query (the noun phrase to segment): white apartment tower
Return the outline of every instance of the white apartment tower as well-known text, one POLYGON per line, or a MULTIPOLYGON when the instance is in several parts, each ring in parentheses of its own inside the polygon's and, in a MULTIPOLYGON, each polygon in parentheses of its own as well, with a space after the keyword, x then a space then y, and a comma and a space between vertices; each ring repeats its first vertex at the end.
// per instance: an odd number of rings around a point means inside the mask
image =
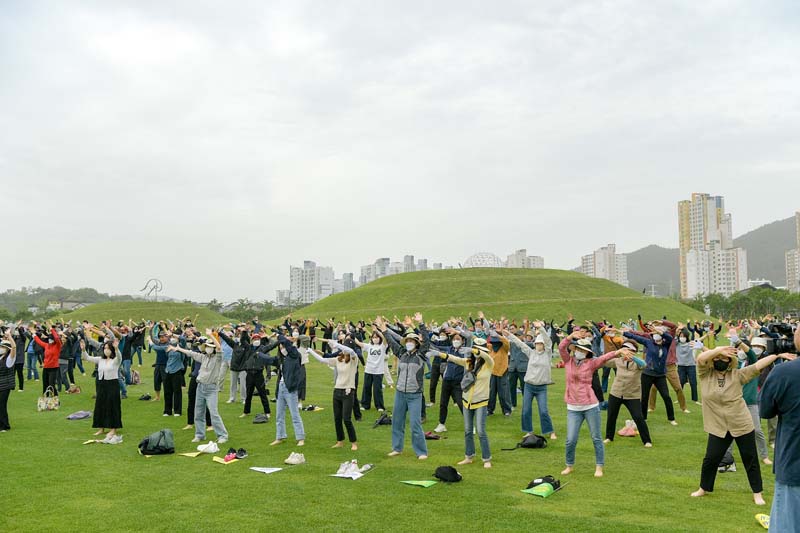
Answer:
POLYGON ((615 244, 610 244, 580 258, 581 262, 580 272, 588 276, 596 278, 606 279, 627 287, 628 286, 627 265, 627 256, 624 254, 617 254, 615 244))
POLYGON ((290 296, 292 301, 298 301, 304 303, 312 303, 320 299, 333 294, 334 284, 334 273, 332 267, 318 267, 314 261, 304 261, 303 268, 291 266, 290 271, 290 296))
POLYGON ((797 293, 800 292, 800 211, 795 213, 796 233, 796 248, 786 252, 785 256, 787 285, 787 289, 791 292, 797 293))
POLYGON ((703 193, 693 193, 691 200, 685 200, 678 203, 679 226, 681 294, 682 298, 693 298, 699 295, 718 294, 728 296, 747 287, 748 274, 747 269, 747 255, 745 249, 733 247, 732 224, 732 216, 724 211, 724 199, 720 196, 713 196, 703 193))

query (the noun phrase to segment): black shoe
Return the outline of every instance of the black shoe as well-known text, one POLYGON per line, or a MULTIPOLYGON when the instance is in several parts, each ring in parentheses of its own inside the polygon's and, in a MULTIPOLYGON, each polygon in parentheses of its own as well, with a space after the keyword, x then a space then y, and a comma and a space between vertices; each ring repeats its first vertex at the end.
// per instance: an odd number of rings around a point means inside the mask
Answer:
POLYGON ((231 447, 232 448, 229 448, 226 455, 229 454, 234 454, 234 456, 237 452, 237 450, 231 447))
POLYGON ((246 450, 242 448, 241 448, 235 452, 235 455, 237 459, 243 459, 249 456, 246 450))

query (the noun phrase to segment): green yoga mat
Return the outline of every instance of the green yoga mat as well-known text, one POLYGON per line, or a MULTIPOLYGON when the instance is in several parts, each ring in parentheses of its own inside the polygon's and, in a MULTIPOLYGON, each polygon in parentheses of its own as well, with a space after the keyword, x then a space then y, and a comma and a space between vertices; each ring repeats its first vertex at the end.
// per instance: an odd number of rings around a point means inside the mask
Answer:
POLYGON ((427 480, 416 481, 412 480, 408 480, 400 482, 402 483, 414 486, 420 486, 418 487, 428 488, 438 483, 437 481, 427 480))
POLYGON ((543 483, 532 488, 528 489, 521 490, 521 492, 546 498, 553 494, 555 491, 553 487, 550 483, 543 483))

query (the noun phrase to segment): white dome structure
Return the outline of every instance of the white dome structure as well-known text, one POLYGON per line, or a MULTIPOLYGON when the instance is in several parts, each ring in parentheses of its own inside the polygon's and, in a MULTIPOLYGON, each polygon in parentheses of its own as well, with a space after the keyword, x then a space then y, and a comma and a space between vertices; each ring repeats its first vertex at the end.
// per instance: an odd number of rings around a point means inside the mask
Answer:
POLYGON ((503 263, 501 259, 495 255, 489 252, 479 252, 467 258, 464 264, 464 268, 503 268, 503 263))

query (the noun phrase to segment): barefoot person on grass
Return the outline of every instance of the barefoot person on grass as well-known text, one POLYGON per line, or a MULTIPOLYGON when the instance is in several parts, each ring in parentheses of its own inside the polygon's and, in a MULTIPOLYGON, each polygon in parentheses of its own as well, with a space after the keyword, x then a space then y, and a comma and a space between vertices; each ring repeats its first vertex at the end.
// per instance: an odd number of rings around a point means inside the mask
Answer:
POLYGON ((330 358, 324 358, 314 350, 309 347, 308 352, 317 360, 334 368, 336 374, 332 400, 333 406, 334 422, 337 441, 332 447, 339 448, 344 447, 345 427, 353 451, 358 449, 356 433, 352 420, 353 405, 358 401, 356 396, 355 381, 359 360, 355 351, 329 338, 327 341, 333 351, 330 358))
POLYGON ((567 475, 573 471, 575 460, 575 454, 580 428, 584 421, 588 424, 595 451, 595 477, 602 477, 604 464, 604 445, 601 433, 601 422, 599 402, 592 387, 592 381, 595 370, 615 357, 632 357, 631 352, 626 349, 611 352, 596 358, 586 331, 578 329, 563 339, 559 345, 559 350, 566 372, 566 380, 565 401, 567 409, 566 467, 560 474, 567 475))
POLYGON ((96 394, 92 427, 99 430, 93 435, 98 436, 109 431, 105 440, 111 440, 116 436, 117 430, 122 428, 121 411, 121 400, 119 382, 119 377, 121 361, 121 354, 118 348, 118 340, 103 342, 101 356, 90 356, 86 350, 86 340, 80 340, 81 355, 83 360, 92 362, 97 365, 96 394))
POLYGON ((690 495, 694 497, 701 497, 713 491, 718 466, 729 445, 735 440, 747 472, 748 480, 752 489, 754 502, 758 505, 766 505, 762 493, 762 479, 756 447, 755 434, 753 420, 743 397, 743 386, 758 376, 762 370, 779 358, 791 360, 795 357, 790 354, 770 355, 759 360, 754 364, 738 369, 737 347, 727 346, 706 351, 697 357, 697 366, 701 389, 704 430, 708 433, 707 447, 701 470, 700 488, 690 495))

